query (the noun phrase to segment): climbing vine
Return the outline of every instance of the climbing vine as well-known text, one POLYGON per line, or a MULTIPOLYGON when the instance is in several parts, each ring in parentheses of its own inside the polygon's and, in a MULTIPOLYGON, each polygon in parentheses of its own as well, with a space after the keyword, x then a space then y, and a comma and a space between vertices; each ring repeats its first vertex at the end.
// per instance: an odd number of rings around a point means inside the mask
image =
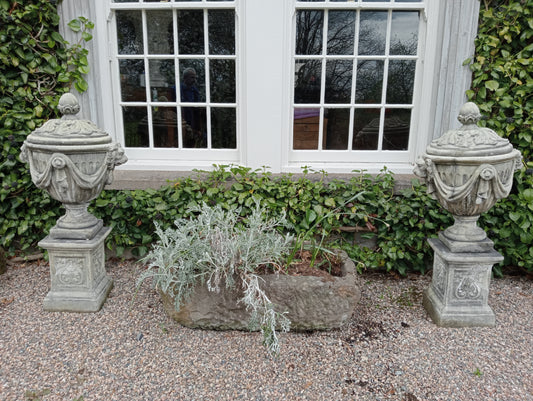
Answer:
POLYGON ((68 24, 73 31, 78 33, 79 41, 71 45, 58 32, 59 19, 55 1, 43 0, 0 0, 0 137, 2 141, 0 163, 0 246, 6 247, 12 253, 15 248, 23 250, 36 243, 45 228, 60 215, 59 205, 44 192, 36 189, 32 183, 27 166, 18 159, 21 145, 29 133, 48 119, 56 117, 56 107, 60 96, 72 87, 83 93, 88 87, 84 77, 89 69, 84 43, 92 38, 90 32, 94 25, 84 17, 77 18, 68 24))

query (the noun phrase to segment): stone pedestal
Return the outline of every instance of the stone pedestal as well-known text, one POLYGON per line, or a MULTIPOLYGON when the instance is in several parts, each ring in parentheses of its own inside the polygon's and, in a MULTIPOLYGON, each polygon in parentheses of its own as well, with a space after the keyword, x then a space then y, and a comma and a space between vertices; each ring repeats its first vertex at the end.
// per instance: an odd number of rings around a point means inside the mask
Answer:
POLYGON ((503 260, 503 256, 493 249, 483 252, 452 252, 440 239, 432 238, 427 241, 434 250, 434 259, 432 283, 425 293, 423 303, 431 318, 438 326, 449 327, 470 327, 487 326, 491 327, 495 325, 495 316, 488 303, 488 295, 492 266, 503 260))
POLYGON ((48 236, 39 242, 39 246, 48 250, 50 267, 51 288, 44 300, 44 309, 48 311, 83 312, 97 312, 102 306, 113 285, 112 279, 106 274, 104 241, 111 231, 110 227, 103 227, 91 240, 56 239, 48 236))

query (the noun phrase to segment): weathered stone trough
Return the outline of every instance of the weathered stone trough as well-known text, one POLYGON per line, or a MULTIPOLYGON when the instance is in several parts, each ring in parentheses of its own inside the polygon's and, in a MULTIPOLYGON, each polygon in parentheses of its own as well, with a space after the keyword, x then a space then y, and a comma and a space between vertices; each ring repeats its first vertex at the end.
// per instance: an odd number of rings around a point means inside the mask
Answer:
MULTIPOLYGON (((351 316, 360 298, 360 292, 354 263, 348 257, 346 253, 342 253, 342 276, 327 278, 311 276, 294 276, 279 274, 261 275, 262 281, 262 287, 269 298, 275 305, 275 309, 279 312, 287 312, 286 316, 291 322, 291 331, 327 330, 341 327, 351 316)), ((186 327, 219 330, 249 330, 250 314, 240 300, 243 296, 241 291, 237 288, 229 290, 224 287, 218 293, 209 291, 206 284, 196 286, 190 300, 183 305, 177 313, 174 307, 174 301, 171 296, 161 293, 165 311, 173 319, 186 327)))

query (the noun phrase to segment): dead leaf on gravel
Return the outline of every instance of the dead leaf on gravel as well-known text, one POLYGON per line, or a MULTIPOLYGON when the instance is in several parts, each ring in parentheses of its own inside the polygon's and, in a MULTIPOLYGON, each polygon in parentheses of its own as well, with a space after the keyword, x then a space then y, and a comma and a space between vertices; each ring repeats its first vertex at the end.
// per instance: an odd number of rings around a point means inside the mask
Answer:
POLYGON ((10 304, 14 301, 15 298, 13 297, 9 298, 4 298, 0 299, 0 306, 4 307, 10 304))

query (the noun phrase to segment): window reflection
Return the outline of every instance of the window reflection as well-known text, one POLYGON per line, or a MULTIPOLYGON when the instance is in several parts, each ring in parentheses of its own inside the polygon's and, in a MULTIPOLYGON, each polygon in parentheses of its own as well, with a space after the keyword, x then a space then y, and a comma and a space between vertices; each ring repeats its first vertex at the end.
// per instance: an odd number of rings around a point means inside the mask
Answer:
POLYGON ((385 114, 385 119, 383 133, 383 150, 407 150, 408 146, 410 126, 411 110, 405 109, 386 109, 385 114))
POLYGON ((121 97, 122 101, 146 101, 145 79, 144 60, 120 60, 119 65, 121 92, 121 97))
POLYGON ((294 99, 295 103, 320 103, 321 62, 320 60, 295 60, 295 88, 294 99))
POLYGON ((235 90, 236 86, 235 77, 235 60, 213 59, 210 63, 210 82, 211 102, 218 103, 234 103, 236 100, 236 94, 235 90))
POLYGON ((177 18, 178 26, 178 50, 180 54, 203 54, 205 50, 204 45, 204 35, 203 10, 180 10, 178 13, 178 20, 177 18))
POLYGON ((148 43, 148 52, 151 54, 174 54, 173 20, 172 13, 165 11, 152 11, 146 11, 148 43))
POLYGON ((125 147, 149 147, 149 134, 147 122, 148 119, 147 114, 147 109, 144 107, 132 107, 128 106, 123 108, 123 119, 125 142, 125 147))
POLYGON ((350 117, 350 109, 343 109, 331 108, 325 110, 324 124, 327 124, 326 135, 325 141, 326 145, 323 149, 334 150, 346 150, 348 147, 348 141, 350 117))
POLYGON ((392 13, 391 37, 390 54, 393 55, 416 55, 417 51, 418 39, 419 13, 418 11, 396 11, 392 13))
POLYGON ((296 15, 296 55, 319 55, 322 51, 322 37, 324 17, 324 11, 308 10, 303 11, 298 11, 296 15))
POLYGON ((206 102, 205 81, 205 60, 189 59, 186 60, 181 60, 179 64, 181 76, 180 91, 181 96, 180 97, 181 102, 206 102))
POLYGON ((152 107, 152 125, 154 140, 154 147, 178 147, 179 143, 177 125, 177 115, 175 107, 152 107))
POLYGON ((385 55, 387 24, 388 11, 361 11, 360 16, 359 31, 358 54, 361 55, 385 55))
POLYGON ((373 109, 355 109, 354 116, 353 140, 352 149, 355 150, 377 150, 379 142, 380 109, 375 108, 373 109))
POLYGON ((235 54, 235 19, 233 10, 210 10, 208 16, 209 42, 209 53, 215 55, 230 55, 235 54))
POLYGON ((350 60, 329 60, 326 64, 326 80, 325 99, 326 103, 350 103, 353 69, 353 62, 350 60))
POLYGON ((117 33, 118 49, 118 54, 143 54, 142 23, 142 15, 140 11, 118 10, 116 12, 117 33))
POLYGON ((150 82, 150 92, 152 101, 167 102, 176 100, 175 89, 175 73, 174 60, 149 60, 150 82))
POLYGON ((211 123, 212 143, 212 147, 218 149, 222 148, 229 149, 236 149, 236 110, 233 108, 211 108, 211 123))
MULTIPOLYGON (((318 144, 320 120, 320 108, 295 108, 294 111, 293 138, 293 149, 297 150, 316 149, 318 148, 318 144)), ((323 135, 323 147, 325 144, 326 135, 323 135)), ((325 119, 323 133, 327 123, 327 119, 325 119)))
POLYGON ((387 103, 394 104, 411 104, 413 95, 416 61, 412 60, 390 60, 389 65, 387 91, 387 103))
POLYGON ((354 11, 332 11, 329 12, 328 19, 328 33, 327 50, 328 54, 337 55, 353 55, 354 47, 355 15, 356 15, 354 11))
POLYGON ((372 104, 381 103, 384 66, 384 61, 378 60, 362 60, 357 63, 356 90, 355 99, 357 103, 363 103, 372 104))
MULTIPOLYGON (((183 146, 187 148, 203 148, 207 147, 207 139, 206 118, 205 107, 181 106, 183 137, 183 146)), ((191 67, 183 68, 182 75, 182 80, 180 86, 180 98, 182 102, 192 103, 199 102, 201 95, 196 84, 197 80, 197 74, 195 69, 191 67)))

